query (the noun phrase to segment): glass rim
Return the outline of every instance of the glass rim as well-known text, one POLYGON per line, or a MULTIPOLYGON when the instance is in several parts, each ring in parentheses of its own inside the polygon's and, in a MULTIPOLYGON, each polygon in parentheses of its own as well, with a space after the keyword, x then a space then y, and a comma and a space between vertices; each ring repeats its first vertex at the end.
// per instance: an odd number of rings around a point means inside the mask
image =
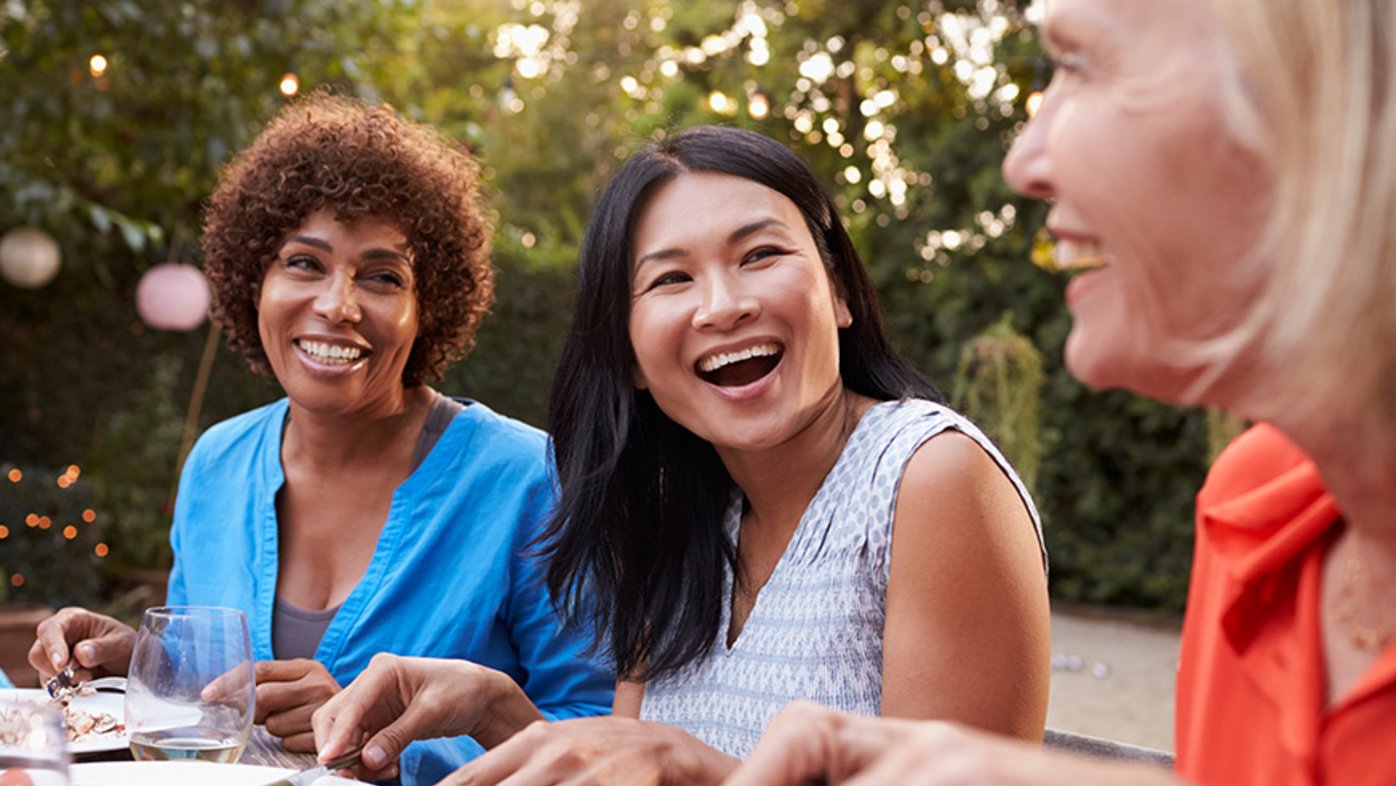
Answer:
POLYGON ((246 615, 243 610, 231 607, 198 605, 176 605, 172 606, 160 606, 147 608, 142 615, 174 618, 183 617, 240 617, 245 619, 246 615))

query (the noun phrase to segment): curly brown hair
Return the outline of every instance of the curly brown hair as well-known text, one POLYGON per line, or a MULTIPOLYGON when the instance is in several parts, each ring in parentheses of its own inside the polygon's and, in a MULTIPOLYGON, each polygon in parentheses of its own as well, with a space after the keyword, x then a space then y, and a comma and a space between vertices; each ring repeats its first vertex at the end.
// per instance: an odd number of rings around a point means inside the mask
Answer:
POLYGON ((387 217, 406 235, 412 251, 420 318, 418 334, 403 372, 403 384, 409 386, 440 378, 449 364, 469 352, 478 324, 493 300, 493 270, 489 261, 491 226, 480 205, 479 170, 474 158, 429 127, 405 119, 392 109, 318 91, 282 110, 248 148, 226 165, 206 210, 201 243, 206 273, 212 286, 212 314, 227 332, 229 345, 243 354, 256 373, 272 373, 259 336, 257 306, 264 275, 287 237, 313 212, 331 208, 341 223, 367 216, 387 217))

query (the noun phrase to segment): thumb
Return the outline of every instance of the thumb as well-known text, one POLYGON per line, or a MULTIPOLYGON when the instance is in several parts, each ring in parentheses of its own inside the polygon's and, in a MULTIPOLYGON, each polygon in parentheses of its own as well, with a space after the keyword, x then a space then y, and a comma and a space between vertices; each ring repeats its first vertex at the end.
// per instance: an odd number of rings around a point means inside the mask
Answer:
POLYGON ((382 770, 390 763, 396 761, 408 744, 421 737, 418 727, 417 713, 412 712, 409 707, 409 711, 390 723, 367 741, 361 754, 361 758, 366 767, 375 770, 382 770))
POLYGON ((113 633, 79 642, 73 649, 73 658, 79 666, 94 671, 101 669, 112 671, 124 672, 131 656, 132 642, 129 633, 113 633))

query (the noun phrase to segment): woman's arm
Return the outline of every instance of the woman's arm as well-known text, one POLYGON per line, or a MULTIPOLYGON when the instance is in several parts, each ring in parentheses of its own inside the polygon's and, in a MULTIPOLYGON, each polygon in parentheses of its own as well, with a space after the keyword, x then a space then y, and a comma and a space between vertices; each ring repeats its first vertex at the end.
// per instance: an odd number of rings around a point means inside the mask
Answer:
POLYGON ((1158 766, 1105 762, 1046 751, 1041 747, 987 735, 945 723, 862 717, 840 713, 809 703, 797 703, 778 714, 749 759, 724 786, 802 786, 806 784, 896 784, 900 786, 1183 786, 1158 766))
POLYGON ((904 473, 895 510, 884 638, 882 704, 883 715, 948 720, 1021 739, 1040 740, 1044 728, 1050 670, 1050 624, 1045 575, 1034 523, 1014 485, 978 443, 958 431, 947 431, 925 442, 913 456, 904 473))
POLYGON ((619 680, 616 684, 612 714, 619 717, 639 718, 644 692, 644 683, 624 680, 619 680))

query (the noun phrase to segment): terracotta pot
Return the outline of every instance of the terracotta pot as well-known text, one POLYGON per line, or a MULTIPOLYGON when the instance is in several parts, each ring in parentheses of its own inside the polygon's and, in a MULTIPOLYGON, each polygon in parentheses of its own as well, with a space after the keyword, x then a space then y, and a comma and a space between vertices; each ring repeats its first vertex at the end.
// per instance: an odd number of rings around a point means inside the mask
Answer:
POLYGON ((28 664, 28 652, 35 639, 35 629, 38 623, 52 614, 51 610, 43 607, 8 605, 0 605, 0 667, 17 687, 37 687, 39 683, 37 673, 28 664))

